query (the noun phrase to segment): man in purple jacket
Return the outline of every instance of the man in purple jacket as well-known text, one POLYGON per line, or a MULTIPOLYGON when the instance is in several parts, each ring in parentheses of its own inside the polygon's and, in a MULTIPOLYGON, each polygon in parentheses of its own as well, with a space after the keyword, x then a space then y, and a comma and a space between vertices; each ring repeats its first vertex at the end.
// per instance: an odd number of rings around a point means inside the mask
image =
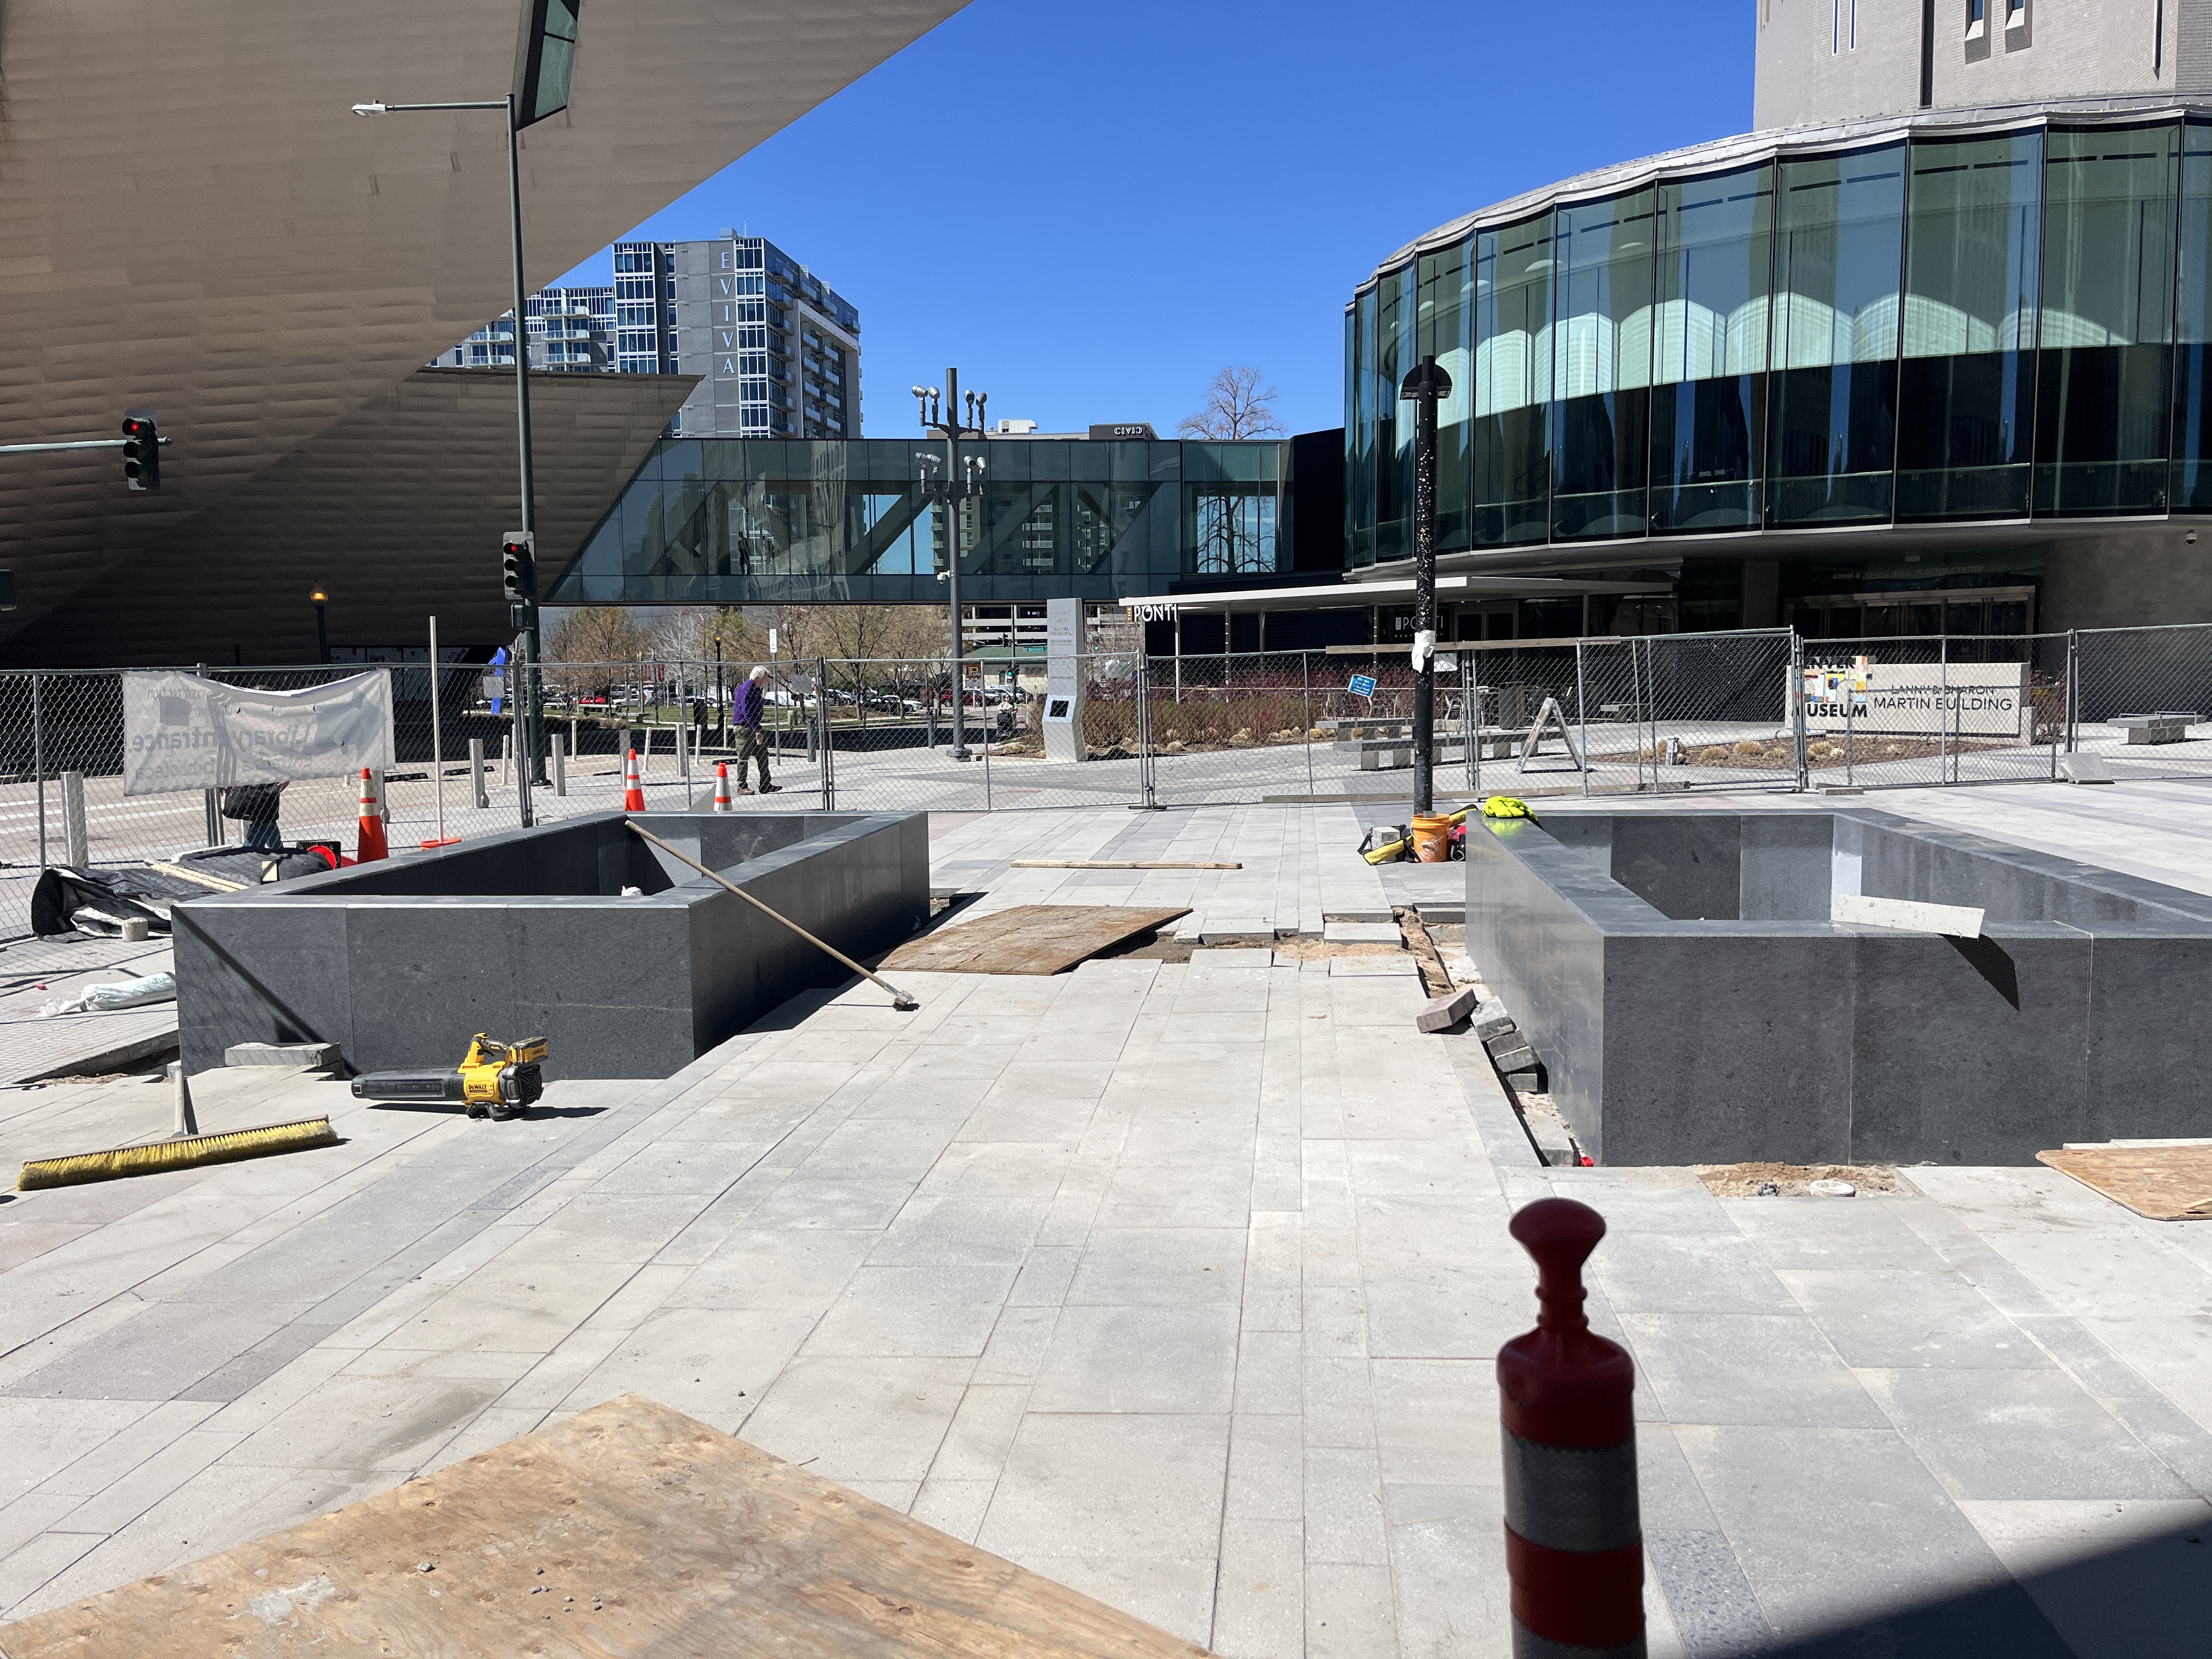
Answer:
POLYGON ((756 665, 748 678, 738 684, 733 695, 733 721, 738 732, 737 782, 739 793, 746 793, 743 783, 748 758, 757 759, 760 793, 775 793, 778 787, 770 782, 768 745, 763 728, 765 702, 763 688, 771 676, 766 665, 756 665))

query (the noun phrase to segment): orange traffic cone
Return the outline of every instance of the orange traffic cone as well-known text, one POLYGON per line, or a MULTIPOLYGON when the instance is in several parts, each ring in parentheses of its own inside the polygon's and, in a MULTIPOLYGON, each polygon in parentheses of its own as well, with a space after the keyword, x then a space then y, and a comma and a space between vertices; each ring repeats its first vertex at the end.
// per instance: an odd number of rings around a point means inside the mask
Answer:
POLYGON ((386 859, 389 854, 384 821, 369 769, 363 767, 361 775, 357 849, 356 861, 361 863, 386 859))
POLYGON ((624 774, 625 786, 623 809, 625 812, 639 812, 647 811, 637 753, 634 749, 628 751, 624 774))
POLYGON ((716 780, 713 802, 713 810, 717 812, 727 812, 734 810, 726 762, 718 762, 716 767, 716 780))

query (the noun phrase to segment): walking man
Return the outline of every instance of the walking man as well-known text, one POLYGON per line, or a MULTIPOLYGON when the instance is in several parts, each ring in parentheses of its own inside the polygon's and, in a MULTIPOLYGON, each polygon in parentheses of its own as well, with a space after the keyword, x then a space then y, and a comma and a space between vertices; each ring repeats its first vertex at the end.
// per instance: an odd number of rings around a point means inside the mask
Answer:
POLYGON ((765 702, 764 689, 771 672, 766 665, 756 665, 748 678, 739 684, 733 695, 733 720, 738 737, 738 793, 752 793, 743 786, 748 758, 757 759, 760 793, 775 793, 779 787, 770 781, 768 744, 763 727, 765 702))

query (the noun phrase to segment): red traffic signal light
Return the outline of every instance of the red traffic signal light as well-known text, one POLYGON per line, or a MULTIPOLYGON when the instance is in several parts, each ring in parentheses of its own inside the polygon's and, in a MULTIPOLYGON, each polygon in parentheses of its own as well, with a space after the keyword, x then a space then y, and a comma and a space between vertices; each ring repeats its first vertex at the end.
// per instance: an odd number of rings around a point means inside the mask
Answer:
POLYGON ((507 532, 502 538, 502 580, 506 594, 511 601, 527 602, 535 599, 534 565, 534 533, 527 532, 507 532))
POLYGON ((125 477, 129 488, 134 490, 153 490, 160 489, 160 437, 155 414, 149 410, 129 410, 120 427, 126 441, 123 447, 125 477))

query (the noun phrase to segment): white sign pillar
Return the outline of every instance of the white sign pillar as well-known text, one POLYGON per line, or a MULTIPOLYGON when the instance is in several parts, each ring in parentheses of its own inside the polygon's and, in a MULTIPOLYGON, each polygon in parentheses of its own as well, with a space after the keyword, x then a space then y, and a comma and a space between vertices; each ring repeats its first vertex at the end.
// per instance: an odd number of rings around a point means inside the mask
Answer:
POLYGON ((1051 599, 1047 601, 1047 681, 1042 727, 1046 757, 1052 761, 1082 762, 1089 757, 1082 732, 1089 676, 1083 655, 1085 645, 1084 615, 1085 602, 1079 599, 1051 599))

